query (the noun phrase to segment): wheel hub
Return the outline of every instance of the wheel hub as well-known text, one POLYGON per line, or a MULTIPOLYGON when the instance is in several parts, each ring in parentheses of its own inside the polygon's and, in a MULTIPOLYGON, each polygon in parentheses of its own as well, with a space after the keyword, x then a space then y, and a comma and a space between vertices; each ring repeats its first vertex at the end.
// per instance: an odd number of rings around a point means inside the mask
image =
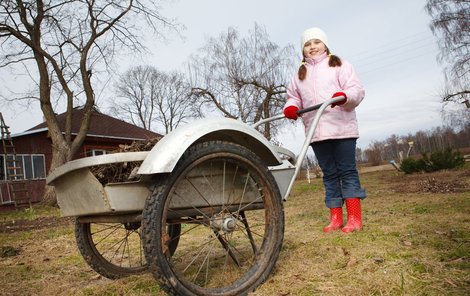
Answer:
POLYGON ((126 230, 137 230, 141 225, 141 223, 139 222, 126 222, 128 223, 124 223, 124 226, 126 230))
POLYGON ((226 233, 234 231, 237 223, 235 218, 232 215, 228 214, 217 214, 219 215, 214 215, 211 220, 211 226, 213 230, 226 232, 226 233))

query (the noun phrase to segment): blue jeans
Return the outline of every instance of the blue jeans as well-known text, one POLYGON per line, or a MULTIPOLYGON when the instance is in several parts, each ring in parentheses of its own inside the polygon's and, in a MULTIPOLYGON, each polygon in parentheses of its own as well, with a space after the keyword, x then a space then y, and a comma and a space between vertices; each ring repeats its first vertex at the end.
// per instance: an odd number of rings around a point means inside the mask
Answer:
POLYGON ((323 180, 326 192, 325 197, 325 203, 328 208, 335 208, 342 207, 345 199, 352 198, 357 198, 364 199, 366 196, 366 192, 361 186, 355 160, 356 144, 356 138, 349 138, 347 139, 337 139, 315 142, 311 144, 315 154, 323 173, 323 180))

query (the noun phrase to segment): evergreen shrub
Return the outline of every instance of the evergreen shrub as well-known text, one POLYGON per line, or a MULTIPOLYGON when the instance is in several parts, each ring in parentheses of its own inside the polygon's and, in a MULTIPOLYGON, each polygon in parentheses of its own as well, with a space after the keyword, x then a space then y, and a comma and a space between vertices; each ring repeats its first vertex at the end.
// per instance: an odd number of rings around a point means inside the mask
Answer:
POLYGON ((405 174, 409 174, 419 172, 432 172, 441 170, 446 169, 451 169, 463 166, 465 162, 464 158, 459 151, 453 151, 450 147, 441 151, 434 152, 429 155, 425 153, 423 154, 421 159, 417 160, 411 158, 407 158, 402 161, 400 168, 405 174))

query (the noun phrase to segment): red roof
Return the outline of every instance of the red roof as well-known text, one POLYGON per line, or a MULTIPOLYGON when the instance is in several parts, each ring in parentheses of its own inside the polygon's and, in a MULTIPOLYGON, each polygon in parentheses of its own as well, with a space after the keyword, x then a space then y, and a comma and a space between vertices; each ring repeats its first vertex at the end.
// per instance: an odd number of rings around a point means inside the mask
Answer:
MULTIPOLYGON (((112 138, 122 138, 138 140, 144 140, 163 136, 161 135, 126 122, 101 113, 95 109, 92 111, 89 130, 87 134, 89 136, 94 136, 112 138)), ((72 112, 72 134, 77 134, 81 124, 83 116, 83 109, 74 108, 72 112)), ((57 115, 57 117, 61 131, 65 131, 65 124, 66 114, 64 113, 57 115)), ((45 122, 33 127, 26 131, 27 133, 47 129, 47 124, 45 122)))

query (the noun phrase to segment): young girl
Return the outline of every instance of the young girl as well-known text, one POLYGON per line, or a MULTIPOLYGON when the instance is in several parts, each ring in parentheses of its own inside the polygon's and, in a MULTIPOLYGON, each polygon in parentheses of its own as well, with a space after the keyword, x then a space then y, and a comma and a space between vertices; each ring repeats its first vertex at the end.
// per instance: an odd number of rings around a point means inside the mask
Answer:
MULTIPOLYGON (((319 104, 331 98, 341 96, 345 98, 339 102, 335 103, 322 114, 311 143, 313 149, 323 173, 323 181, 326 193, 325 204, 330 210, 330 224, 322 230, 326 232, 342 229, 343 233, 362 229, 362 218, 360 201, 366 197, 365 190, 361 188, 355 161, 356 140, 359 136, 355 110, 364 97, 365 91, 351 64, 330 53, 326 34, 320 28, 310 28, 303 32, 301 39, 301 47, 303 51, 303 60, 297 74, 293 78, 287 90, 287 101, 284 108, 284 115, 290 119, 297 119, 297 110, 319 104), (346 224, 343 228, 342 206, 345 201, 348 215, 346 224)), ((307 112, 302 117, 306 132, 313 121, 316 112, 307 112)))

